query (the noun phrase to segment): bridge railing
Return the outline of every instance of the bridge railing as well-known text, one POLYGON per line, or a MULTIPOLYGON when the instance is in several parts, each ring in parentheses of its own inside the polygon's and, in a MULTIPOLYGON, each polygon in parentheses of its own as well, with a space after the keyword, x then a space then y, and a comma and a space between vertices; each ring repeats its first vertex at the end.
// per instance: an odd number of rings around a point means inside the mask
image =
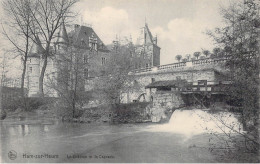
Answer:
POLYGON ((202 85, 198 84, 198 82, 193 82, 186 86, 187 87, 182 88, 182 92, 206 92, 204 91, 213 92, 222 92, 226 91, 227 87, 231 84, 233 83, 230 81, 207 81, 207 83, 202 85))
POLYGON ((186 62, 181 62, 177 63, 174 63, 165 65, 161 65, 157 66, 158 70, 164 70, 176 68, 181 67, 185 67, 186 66, 186 62))
POLYGON ((227 62, 225 61, 228 60, 228 57, 223 57, 225 58, 213 58, 215 59, 208 58, 195 60, 191 61, 175 63, 163 65, 161 65, 153 67, 144 68, 140 69, 136 69, 130 72, 133 73, 139 73, 150 72, 154 70, 162 71, 167 70, 178 68, 187 67, 188 65, 187 63, 191 62, 191 66, 201 65, 210 64, 214 64, 227 62))

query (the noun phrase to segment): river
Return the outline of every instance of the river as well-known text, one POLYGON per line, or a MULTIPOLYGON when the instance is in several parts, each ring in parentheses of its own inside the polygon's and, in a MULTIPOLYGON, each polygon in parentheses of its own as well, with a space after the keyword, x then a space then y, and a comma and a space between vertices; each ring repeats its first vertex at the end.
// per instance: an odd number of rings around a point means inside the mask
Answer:
MULTIPOLYGON (((188 111, 181 111, 179 110, 174 112, 169 123, 164 125, 151 123, 135 124, 121 124, 117 125, 101 124, 95 124, 65 123, 57 121, 43 119, 39 122, 31 122, 27 124, 21 121, 7 120, 1 121, 1 153, 0 162, 46 162, 50 163, 57 162, 138 162, 194 162, 198 163, 203 162, 218 162, 218 157, 214 155, 208 150, 209 144, 208 140, 211 137, 200 124, 210 123, 207 129, 214 129, 212 124, 209 120, 205 120, 205 118, 213 115, 200 110, 188 111)), ((228 114, 224 114, 231 118, 228 114)), ((235 117, 231 117, 236 121, 235 117)))

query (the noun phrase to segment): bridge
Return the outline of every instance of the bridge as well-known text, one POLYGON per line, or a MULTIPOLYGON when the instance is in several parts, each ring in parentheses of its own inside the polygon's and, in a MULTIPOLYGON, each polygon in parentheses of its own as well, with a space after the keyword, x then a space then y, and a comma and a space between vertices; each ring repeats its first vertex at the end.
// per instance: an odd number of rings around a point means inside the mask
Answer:
POLYGON ((223 94, 224 90, 224 86, 230 85, 228 74, 229 70, 225 65, 226 61, 230 59, 227 57, 222 58, 208 58, 195 60, 186 62, 182 62, 156 66, 142 69, 133 70, 128 74, 133 76, 134 81, 133 84, 139 89, 134 89, 127 93, 122 93, 123 102, 127 103, 139 100, 138 99, 141 94, 145 93, 146 99, 145 101, 151 101, 151 97, 155 97, 155 93, 162 90, 167 91, 174 91, 174 85, 171 87, 165 87, 166 83, 173 83, 177 80, 185 80, 186 86, 181 88, 182 94, 186 94, 206 92, 213 94, 223 94), (156 82, 161 82, 160 87, 146 87, 156 82))

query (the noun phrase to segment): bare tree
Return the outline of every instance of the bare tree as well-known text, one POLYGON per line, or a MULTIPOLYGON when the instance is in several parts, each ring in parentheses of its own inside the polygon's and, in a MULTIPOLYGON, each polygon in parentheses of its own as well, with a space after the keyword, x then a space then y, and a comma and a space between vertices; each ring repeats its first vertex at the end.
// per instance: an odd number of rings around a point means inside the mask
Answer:
POLYGON ((5 10, 5 15, 7 20, 2 24, 3 34, 8 41, 13 45, 12 48, 13 52, 19 56, 20 56, 23 64, 23 69, 21 77, 21 83, 22 97, 24 97, 24 84, 26 69, 26 65, 29 52, 29 48, 31 40, 32 34, 30 30, 33 24, 34 19, 33 21, 32 15, 30 11, 33 7, 34 1, 28 0, 7 0, 9 1, 4 1, 2 2, 4 10, 5 10), (5 25, 9 29, 5 30, 5 25))
POLYGON ((96 84, 97 89, 98 88, 102 88, 102 91, 105 95, 107 97, 108 103, 113 103, 117 104, 121 103, 121 102, 122 96, 121 98, 122 93, 128 93, 130 89, 131 90, 136 88, 133 85, 133 76, 128 73, 131 71, 132 67, 131 63, 128 61, 131 61, 131 56, 133 52, 133 45, 123 46, 119 45, 118 47, 114 49, 111 53, 111 57, 106 66, 107 69, 105 75, 100 82, 96 84))
POLYGON ((259 106, 258 102, 259 98, 258 92, 259 86, 259 40, 260 16, 259 18, 260 7, 258 1, 254 0, 249 0, 232 4, 227 8, 222 8, 221 12, 225 25, 223 28, 216 28, 214 32, 207 32, 213 38, 220 48, 214 49, 213 52, 216 56, 228 55, 229 59, 226 63, 226 67, 230 69, 229 77, 232 81, 232 85, 226 89, 231 99, 235 102, 239 102, 242 107, 242 121, 244 126, 247 130, 247 134, 244 136, 245 140, 251 139, 257 148, 255 150, 259 149, 259 143, 257 143, 258 138, 257 131, 257 121, 259 118, 259 106))
POLYGON ((66 50, 66 53, 62 52, 57 52, 54 60, 57 65, 57 70, 48 76, 47 75, 48 81, 46 85, 49 89, 51 89, 58 93, 60 101, 59 107, 63 112, 58 114, 65 116, 72 116, 72 118, 78 117, 76 113, 79 107, 84 105, 84 103, 89 100, 86 96, 84 89, 85 81, 87 77, 86 71, 87 67, 87 63, 83 60, 85 52, 86 54, 85 49, 79 49, 81 48, 69 45, 66 50))
POLYGON ((34 41, 39 36, 41 42, 44 46, 44 51, 42 57, 43 61, 43 65, 41 71, 39 79, 39 92, 40 96, 44 96, 43 85, 43 81, 47 65, 48 59, 52 52, 51 49, 51 44, 54 38, 58 28, 60 27, 61 23, 67 20, 70 18, 75 16, 76 15, 71 12, 71 7, 78 1, 76 0, 37 0, 35 3, 36 8, 30 8, 30 14, 31 14, 34 21, 33 22, 33 26, 30 26, 30 31, 34 36, 34 41))
POLYGON ((6 111, 3 108, 3 94, 2 89, 6 81, 6 73, 8 72, 7 68, 8 64, 7 66, 7 61, 6 52, 2 54, 4 55, 2 56, 0 56, 1 61, 0 64, 1 69, 0 72, 1 77, 0 78, 1 78, 0 83, 0 120, 5 119, 6 115, 6 111))

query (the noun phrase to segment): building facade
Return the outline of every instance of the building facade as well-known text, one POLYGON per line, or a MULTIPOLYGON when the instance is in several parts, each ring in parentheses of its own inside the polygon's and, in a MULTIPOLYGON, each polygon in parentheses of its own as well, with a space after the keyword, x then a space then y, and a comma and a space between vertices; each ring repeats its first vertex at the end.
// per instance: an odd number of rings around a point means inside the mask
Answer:
MULTIPOLYGON (((51 52, 52 55, 48 56, 48 60, 44 78, 44 92, 46 96, 56 97, 59 96, 58 92, 53 89, 53 85, 58 86, 60 81, 69 87, 73 82, 73 73, 72 69, 75 69, 75 65, 81 67, 79 71, 82 75, 80 84, 82 85, 82 89, 87 90, 93 89, 90 84, 92 82, 91 78, 104 76, 108 70, 108 64, 111 68, 111 61, 110 60, 112 56, 116 57, 120 51, 118 51, 119 46, 124 50, 124 54, 128 54, 126 58, 129 62, 131 69, 141 69, 160 65, 160 48, 157 44, 157 37, 153 37, 149 29, 147 23, 141 30, 141 32, 136 44, 133 44, 130 40, 126 45, 122 46, 118 41, 114 41, 112 46, 106 46, 96 33, 92 27, 81 26, 79 25, 74 25, 74 28, 70 31, 68 33, 64 23, 62 23, 55 41, 52 45, 51 52), (62 76, 63 72, 70 72, 67 78, 62 76)), ((31 97, 38 96, 39 92, 39 79, 44 60, 42 58, 44 50, 39 38, 37 38, 36 43, 33 44, 31 48, 28 56, 26 78, 26 86, 28 90, 28 96, 31 97)))

